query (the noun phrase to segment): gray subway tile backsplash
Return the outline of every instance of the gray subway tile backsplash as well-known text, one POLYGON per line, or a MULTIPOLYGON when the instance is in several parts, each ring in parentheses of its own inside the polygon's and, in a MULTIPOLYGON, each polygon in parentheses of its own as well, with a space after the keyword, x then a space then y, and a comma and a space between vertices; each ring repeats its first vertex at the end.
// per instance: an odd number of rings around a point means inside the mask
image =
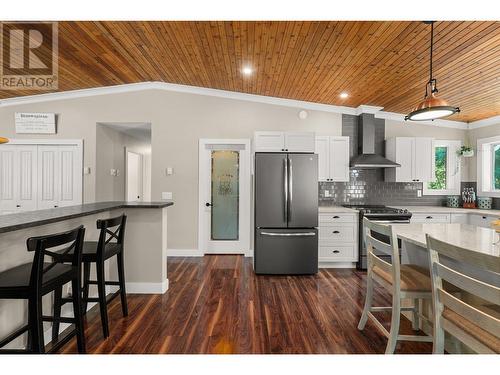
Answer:
MULTIPOLYGON (((442 206, 446 204, 446 196, 427 196, 417 197, 417 191, 423 189, 423 184, 415 182, 404 183, 388 182, 384 182, 384 173, 383 169, 361 169, 350 171, 350 182, 319 182, 319 196, 320 206, 351 204, 405 205, 409 206, 420 205, 442 206), (331 196, 326 198, 325 191, 329 191, 331 196)), ((476 187, 475 182, 462 182, 461 190, 465 187, 476 187)))

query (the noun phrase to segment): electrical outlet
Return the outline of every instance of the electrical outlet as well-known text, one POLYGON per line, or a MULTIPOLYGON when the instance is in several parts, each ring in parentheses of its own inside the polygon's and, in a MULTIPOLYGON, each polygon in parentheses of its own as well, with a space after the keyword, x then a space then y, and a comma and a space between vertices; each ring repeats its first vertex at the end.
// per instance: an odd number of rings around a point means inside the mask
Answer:
POLYGON ((417 190, 417 197, 422 197, 422 190, 418 189, 420 190, 417 190))
POLYGON ((166 175, 173 175, 173 168, 171 167, 167 167, 166 171, 166 175))
POLYGON ((330 191, 326 190, 324 192, 324 197, 330 197, 331 196, 330 191))

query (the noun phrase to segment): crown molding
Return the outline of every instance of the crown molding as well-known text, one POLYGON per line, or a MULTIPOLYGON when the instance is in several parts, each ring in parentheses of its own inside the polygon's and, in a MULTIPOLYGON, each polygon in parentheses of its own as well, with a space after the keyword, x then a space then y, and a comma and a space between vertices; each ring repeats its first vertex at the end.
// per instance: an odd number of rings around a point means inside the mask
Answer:
POLYGON ((476 121, 468 123, 468 128, 472 130, 474 129, 495 125, 500 124, 500 115, 499 115, 481 120, 476 121))
POLYGON ((405 121, 404 119, 405 115, 397 113, 381 111, 375 114, 375 118, 380 118, 388 120, 403 122, 411 126, 411 124, 419 124, 437 127, 453 128, 466 130, 469 128, 467 123, 458 121, 446 120, 438 119, 431 121, 405 121))
MULTIPOLYGON (((352 115, 359 115, 363 113, 372 113, 378 118, 404 122, 404 114, 382 111, 383 107, 364 105, 356 107, 340 106, 274 97, 201 87, 154 81, 110 86, 34 95, 10 98, 0 100, 0 108, 19 105, 31 104, 62 100, 90 97, 113 94, 128 93, 149 90, 158 90, 208 96, 229 99, 254 102, 301 109, 352 115)), ((461 129, 472 129, 500 123, 500 116, 495 116, 490 118, 473 122, 468 124, 464 122, 447 120, 422 121, 418 124, 461 129)))

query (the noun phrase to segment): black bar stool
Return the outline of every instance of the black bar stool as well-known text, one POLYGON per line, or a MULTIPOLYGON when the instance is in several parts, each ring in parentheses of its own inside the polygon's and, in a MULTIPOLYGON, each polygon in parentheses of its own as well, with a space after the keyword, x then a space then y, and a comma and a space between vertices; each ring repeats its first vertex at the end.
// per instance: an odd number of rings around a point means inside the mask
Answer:
MULTIPOLYGON (((100 231, 99 240, 96 242, 89 242, 85 241, 83 245, 82 260, 84 266, 83 299, 83 312, 86 313, 88 302, 99 302, 101 320, 104 338, 109 337, 109 329, 107 311, 107 304, 120 293, 123 317, 128 315, 128 310, 126 296, 124 269, 124 241, 126 218, 124 214, 120 216, 103 220, 97 220, 97 227, 100 231), (118 281, 105 281, 104 262, 114 256, 117 256, 118 277, 118 281), (115 293, 107 301, 105 289, 106 285, 110 285, 119 286, 119 290, 115 293), (97 285, 98 291, 98 298, 89 298, 89 285, 97 285), (96 270, 97 280, 90 280, 90 271, 92 262, 96 264, 96 270)), ((54 315, 60 316, 61 306, 70 300, 61 297, 61 291, 57 291, 54 305, 54 315)), ((60 254, 55 257, 56 261, 65 263, 70 261, 69 254, 60 254)), ((53 327, 53 336, 59 331, 58 323, 56 322, 53 327)))
POLYGON ((43 321, 50 321, 59 326, 60 322, 73 323, 76 327, 60 341, 56 336, 49 352, 56 352, 75 335, 77 336, 77 344, 79 353, 85 353, 85 343, 82 314, 81 287, 80 281, 81 277, 81 259, 85 229, 81 225, 76 229, 61 233, 51 235, 28 238, 27 243, 27 250, 35 252, 33 262, 18 266, 0 273, 0 299, 28 299, 28 324, 14 332, 0 342, 0 348, 6 345, 24 333, 28 332, 28 344, 26 349, 1 349, 0 353, 46 353, 43 334, 43 321), (42 297, 47 294, 58 290, 62 291, 62 287, 70 281, 72 286, 72 295, 70 299, 73 304, 74 318, 55 316, 42 316, 42 297), (55 252, 68 254, 69 264, 51 263, 45 261, 45 256, 54 257, 55 252))

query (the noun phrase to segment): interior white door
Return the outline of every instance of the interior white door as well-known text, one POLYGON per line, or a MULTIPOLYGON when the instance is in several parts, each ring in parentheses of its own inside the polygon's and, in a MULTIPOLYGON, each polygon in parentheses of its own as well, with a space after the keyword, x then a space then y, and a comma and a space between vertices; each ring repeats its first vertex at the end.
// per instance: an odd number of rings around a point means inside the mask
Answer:
POLYGON ((38 209, 44 209, 68 206, 77 205, 82 203, 82 158, 81 151, 77 146, 71 145, 40 145, 38 148, 38 209))
POLYGON ((2 145, 0 148, 0 210, 4 213, 17 212, 17 202, 15 190, 19 187, 17 187, 15 175, 15 160, 16 156, 15 147, 8 145, 2 145))
POLYGON ((127 164, 126 193, 126 197, 127 201, 142 201, 143 195, 143 164, 142 155, 138 153, 127 151, 127 164))
POLYGON ((18 175, 15 177, 17 186, 15 192, 17 196, 17 206, 22 211, 36 210, 38 206, 37 201, 36 185, 37 183, 37 146, 23 145, 16 146, 16 171, 18 175))
POLYGON ((315 142, 315 153, 318 154, 318 181, 329 181, 330 169, 329 164, 330 160, 329 151, 329 142, 330 136, 317 136, 315 142))
POLYGON ((217 140, 201 139, 199 148, 199 248, 205 254, 211 253, 226 254, 247 254, 250 249, 250 141, 246 139, 232 140, 217 140))
POLYGON ((59 145, 60 174, 60 184, 59 207, 77 205, 82 203, 82 156, 80 151, 76 146, 70 145, 59 145))
POLYGON ((342 136, 331 136, 329 143, 329 154, 330 160, 329 164, 330 172, 330 180, 339 182, 344 181, 349 181, 349 138, 342 136))

